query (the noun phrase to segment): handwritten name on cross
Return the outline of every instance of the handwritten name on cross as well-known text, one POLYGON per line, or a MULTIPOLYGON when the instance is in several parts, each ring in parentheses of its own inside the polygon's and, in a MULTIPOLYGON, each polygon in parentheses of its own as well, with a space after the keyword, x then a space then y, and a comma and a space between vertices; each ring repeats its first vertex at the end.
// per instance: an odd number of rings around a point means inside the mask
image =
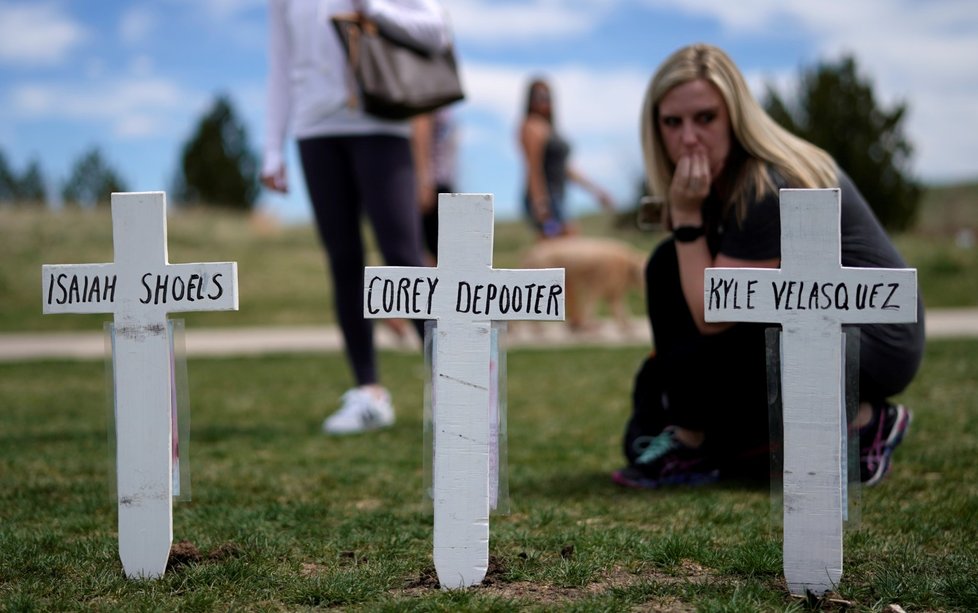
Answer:
POLYGON ((42 267, 43 313, 114 313, 113 366, 115 387, 119 553, 126 575, 135 578, 157 578, 164 573, 172 542, 171 353, 166 313, 214 310, 238 310, 236 262, 169 264, 167 257, 165 194, 161 192, 111 194, 115 263, 68 265, 46 265, 42 267))
POLYGON ((435 268, 411 267, 369 267, 365 268, 364 313, 367 318, 416 318, 437 320, 433 380, 434 459, 433 463, 434 563, 442 588, 464 588, 482 582, 488 567, 490 494, 489 471, 489 446, 490 358, 491 324, 493 320, 562 320, 564 316, 564 269, 512 270, 492 269, 493 221, 492 194, 439 194, 439 265, 435 268))
POLYGON ((839 189, 781 190, 781 269, 706 269, 705 274, 705 317, 708 322, 731 321, 781 323, 781 349, 784 444, 783 486, 784 490, 784 571, 790 593, 804 595, 808 592, 820 595, 837 587, 843 569, 843 471, 844 359, 843 324, 916 322, 917 312, 916 270, 908 269, 849 268, 841 265, 841 206, 839 189))

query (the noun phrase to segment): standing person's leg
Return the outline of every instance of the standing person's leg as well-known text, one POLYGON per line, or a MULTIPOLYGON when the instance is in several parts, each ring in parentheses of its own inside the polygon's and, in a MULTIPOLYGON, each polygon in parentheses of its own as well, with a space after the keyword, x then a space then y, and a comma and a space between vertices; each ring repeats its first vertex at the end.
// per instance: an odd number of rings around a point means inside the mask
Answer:
MULTIPOLYGON (((382 135, 360 137, 353 152, 357 185, 364 210, 371 222, 386 266, 424 266, 423 253, 421 243, 421 225, 415 201, 415 179, 409 142, 406 138, 382 135)), ((413 319, 413 323, 420 337, 424 337, 424 320, 413 319)))
POLYGON ((433 208, 422 216, 422 227, 424 244, 431 256, 437 261, 438 253, 438 210, 438 195, 442 193, 453 193, 456 191, 454 187, 446 184, 438 183, 435 188, 435 203, 433 208))
POLYGON ((357 137, 329 137, 300 140, 299 150, 320 237, 327 252, 334 289, 334 298, 339 326, 345 341, 346 354, 357 385, 343 395, 341 408, 323 422, 323 430, 331 434, 348 434, 390 425, 394 422, 394 412, 387 392, 379 387, 371 322, 363 317, 362 294, 364 259, 362 238, 360 228, 361 195, 356 184, 351 148, 357 137))
POLYGON ((371 323, 362 316, 362 273, 364 265, 363 245, 360 229, 361 210, 350 150, 352 138, 331 137, 299 140, 300 155, 320 238, 327 252, 334 286, 334 302, 339 326, 344 338, 348 357, 357 385, 377 383, 371 323))

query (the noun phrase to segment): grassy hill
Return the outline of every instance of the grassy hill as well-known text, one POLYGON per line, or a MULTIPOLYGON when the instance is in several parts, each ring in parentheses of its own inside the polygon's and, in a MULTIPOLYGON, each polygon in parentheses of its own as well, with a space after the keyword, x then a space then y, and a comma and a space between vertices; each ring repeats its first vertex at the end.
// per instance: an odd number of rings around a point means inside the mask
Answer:
MULTIPOLYGON (((382 352, 384 379, 399 406, 396 426, 364 437, 323 438, 319 425, 350 382, 345 356, 336 352, 192 360, 192 440, 193 500, 174 507, 173 537, 181 546, 164 578, 146 583, 124 579, 118 557, 115 499, 109 496, 111 399, 106 397, 105 364, 95 359, 0 364, 0 611, 305 611, 331 609, 355 611, 880 611, 894 604, 911 611, 978 611, 978 463, 975 363, 978 345, 972 338, 930 341, 919 377, 898 400, 915 410, 913 426, 885 483, 852 496, 858 515, 846 526, 844 574, 833 601, 799 600, 788 596, 782 575, 781 506, 765 484, 726 483, 636 492, 613 486, 608 473, 621 465, 621 432, 629 413, 632 375, 648 350, 637 347, 513 351, 507 358, 507 466, 511 513, 491 517, 490 572, 485 585, 464 591, 442 591, 433 577, 431 510, 423 499, 424 361, 418 352, 382 352)), ((329 316, 324 257, 309 227, 279 227, 244 216, 213 212, 184 212, 169 220, 170 261, 238 260, 242 301, 240 314, 192 314, 195 322, 208 325, 323 323, 329 316)), ((111 225, 107 211, 61 214, 0 209, 0 327, 2 331, 63 328, 98 330, 100 317, 40 316, 40 264, 111 261, 111 225)), ((957 200, 956 192, 933 192, 920 231, 897 238, 920 276, 931 305, 976 299, 976 249, 959 248, 933 215, 965 215, 973 206, 975 190, 957 200)), ((522 224, 508 223, 496 229, 496 265, 513 266, 532 237, 522 224)), ((584 219, 587 234, 613 234, 648 250, 658 236, 614 228, 608 217, 584 219)))
MULTIPOLYGON (((284 226, 266 218, 219 210, 171 211, 168 230, 170 262, 238 261, 240 306, 239 313, 187 313, 184 318, 193 326, 225 326, 323 324, 333 320, 325 259, 314 230, 309 226, 284 226)), ((113 259, 111 218, 107 207, 91 211, 70 210, 55 212, 29 207, 0 207, 0 331, 71 330, 97 330, 106 316, 42 316, 40 274, 42 264, 109 262, 113 259)), ((978 306, 978 249, 974 245, 978 222, 978 182, 929 188, 925 193, 916 230, 895 238, 911 266, 918 268, 922 291, 929 308, 978 306)), ((662 234, 638 232, 625 212, 616 217, 596 215, 580 219, 584 233, 593 236, 614 236, 648 252, 660 239, 662 234)), ((520 253, 534 241, 531 233, 521 221, 499 221, 495 233, 495 266, 518 267, 520 253)), ((632 313, 643 312, 642 296, 632 296, 632 313)), ((371 262, 381 263, 375 254, 371 262)))

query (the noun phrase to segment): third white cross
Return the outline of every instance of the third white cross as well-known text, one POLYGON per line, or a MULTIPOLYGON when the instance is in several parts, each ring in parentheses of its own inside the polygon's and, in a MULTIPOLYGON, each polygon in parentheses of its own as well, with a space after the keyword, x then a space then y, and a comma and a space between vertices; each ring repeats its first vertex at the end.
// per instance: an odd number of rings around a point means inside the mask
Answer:
POLYGON ((842 574, 843 486, 844 349, 841 326, 847 324, 914 322, 917 316, 916 270, 908 269, 849 268, 841 265, 841 216, 840 189, 781 189, 781 269, 706 269, 704 290, 705 318, 708 322, 731 321, 780 323, 784 329, 781 338, 781 382, 783 403, 784 573, 791 593, 801 595, 811 592, 819 596, 836 588, 842 574))

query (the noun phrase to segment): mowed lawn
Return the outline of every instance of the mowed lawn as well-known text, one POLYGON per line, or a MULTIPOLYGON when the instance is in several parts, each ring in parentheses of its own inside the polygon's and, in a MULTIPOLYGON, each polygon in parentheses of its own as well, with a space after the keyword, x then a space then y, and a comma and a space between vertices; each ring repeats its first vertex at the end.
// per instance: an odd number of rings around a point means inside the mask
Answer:
MULTIPOLYGON (((931 341, 920 376, 901 399, 915 412, 911 432, 897 454, 894 472, 880 487, 862 492, 861 522, 847 531, 844 576, 832 602, 804 602, 788 596, 783 582, 779 513, 766 486, 725 483, 694 489, 632 492, 611 485, 609 473, 621 464, 620 435, 630 408, 631 379, 647 347, 512 351, 508 357, 510 514, 491 517, 491 568, 485 585, 458 592, 440 592, 433 575, 431 511, 423 499, 422 358, 412 353, 383 353, 381 368, 399 411, 394 428, 364 436, 328 439, 318 429, 351 381, 343 356, 335 353, 190 360, 192 501, 175 505, 173 565, 158 582, 125 580, 117 554, 115 501, 110 496, 109 394, 103 361, 0 363, 0 610, 285 611, 324 609, 387 611, 775 611, 812 609, 878 611, 895 602, 908 611, 976 611, 978 603, 978 340, 931 341)), ((187 313, 187 328, 331 323, 325 259, 310 227, 281 227, 264 219, 187 210, 170 216, 169 261, 238 261, 241 307, 238 313, 187 313)), ((100 331, 105 316, 41 316, 40 265, 112 261, 112 228, 107 210, 53 213, 0 208, 0 333, 66 330, 100 331)), ((928 190, 918 231, 895 239, 918 275, 928 308, 978 306, 978 251, 959 230, 976 225, 976 187, 928 190)), ((515 267, 532 238, 521 223, 496 225, 495 266, 515 267)), ((584 220, 586 234, 615 236, 648 252, 662 234, 641 234, 601 216, 584 220)), ((632 313, 642 315, 642 296, 631 295, 632 313)))
MULTIPOLYGON (((491 569, 485 585, 460 592, 439 591, 432 572, 432 516, 422 496, 422 358, 411 353, 384 353, 381 364, 400 411, 392 429, 361 436, 328 439, 318 427, 346 386, 346 365, 338 354, 190 360, 192 501, 174 507, 174 541, 185 542, 162 580, 144 582, 125 580, 117 554, 115 502, 110 498, 105 365, 97 361, 0 365, 0 610, 285 611, 335 607, 368 611, 544 610, 763 611, 804 610, 819 605, 790 598, 782 581, 781 533, 768 488, 727 482, 700 488, 637 492, 614 487, 607 475, 620 464, 620 433, 629 410, 630 379, 644 349, 513 350, 508 359, 510 514, 491 517, 491 569)), ((914 411, 913 429, 898 453, 894 472, 881 486, 863 491, 861 523, 847 532, 843 581, 834 597, 863 612, 896 602, 908 611, 978 611, 978 419, 975 369, 978 341, 931 342, 920 378, 902 398, 914 411)), ((838 601, 820 605, 838 611, 838 601)))

